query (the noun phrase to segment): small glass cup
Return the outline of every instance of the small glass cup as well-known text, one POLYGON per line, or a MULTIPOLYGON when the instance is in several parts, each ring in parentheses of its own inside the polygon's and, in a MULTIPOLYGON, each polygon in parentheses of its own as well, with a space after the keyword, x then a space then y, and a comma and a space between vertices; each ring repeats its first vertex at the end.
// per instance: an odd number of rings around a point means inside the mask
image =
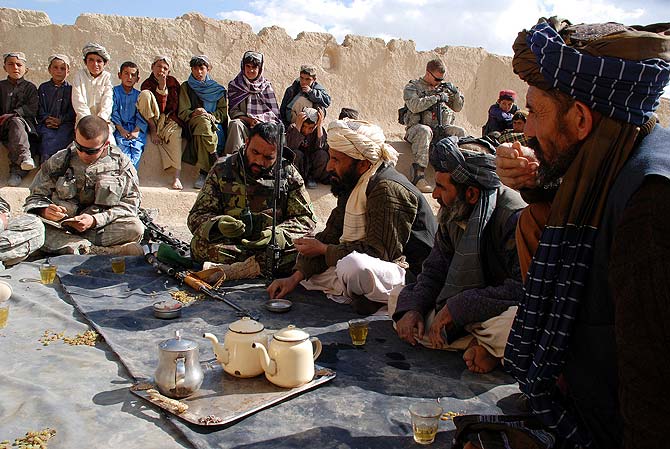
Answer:
POLYGON ((53 283, 56 277, 57 270, 57 266, 49 263, 44 263, 40 265, 40 270, 41 284, 48 285, 53 283))
POLYGON ((121 257, 114 257, 111 259, 111 263, 112 271, 117 274, 122 274, 125 272, 126 266, 125 261, 125 257, 119 256, 121 257))
POLYGON ((438 430, 440 418, 443 412, 442 407, 435 402, 424 401, 413 404, 409 407, 411 418, 414 439, 418 444, 427 445, 433 443, 438 430))
POLYGON ((9 313, 9 301, 0 301, 0 329, 4 328, 6 325, 8 319, 9 313))
POLYGON ((369 321, 365 319, 353 319, 348 321, 349 329, 349 333, 352 340, 352 344, 355 346, 362 346, 365 344, 369 329, 369 321))

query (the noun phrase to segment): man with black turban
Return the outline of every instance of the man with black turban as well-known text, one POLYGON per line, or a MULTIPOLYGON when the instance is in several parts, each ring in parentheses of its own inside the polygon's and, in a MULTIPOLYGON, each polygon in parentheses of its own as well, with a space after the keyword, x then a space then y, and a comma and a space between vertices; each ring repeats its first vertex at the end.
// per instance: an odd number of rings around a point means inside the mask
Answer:
POLYGON ((503 362, 527 396, 531 417, 508 427, 487 417, 485 422, 499 430, 473 437, 465 422, 458 421, 457 441, 479 441, 476 446, 490 447, 514 437, 520 428, 533 428, 523 435, 537 444, 523 447, 654 448, 668 447, 665 421, 670 408, 666 392, 670 369, 667 345, 670 314, 669 261, 670 233, 670 132, 656 124, 655 110, 670 76, 670 24, 629 27, 615 23, 576 25, 552 17, 519 34, 514 44, 513 70, 529 85, 527 99, 529 114, 524 132, 531 140, 528 148, 515 144, 498 148, 497 170, 503 183, 526 190, 527 198, 549 200, 533 204, 520 216, 518 239, 521 262, 528 266, 522 299, 508 341, 503 362))
POLYGON ((431 151, 430 162, 435 170, 436 187, 432 195, 440 205, 439 226, 431 253, 424 262, 416 283, 411 284, 402 289, 394 308, 392 300, 388 310, 395 323, 399 337, 413 345, 417 343, 436 349, 465 350, 464 359, 469 370, 479 373, 492 371, 502 357, 518 300, 521 295, 521 279, 514 235, 519 214, 526 205, 516 191, 502 185, 495 171, 494 149, 486 140, 469 137, 459 139, 453 136, 439 141, 431 151))

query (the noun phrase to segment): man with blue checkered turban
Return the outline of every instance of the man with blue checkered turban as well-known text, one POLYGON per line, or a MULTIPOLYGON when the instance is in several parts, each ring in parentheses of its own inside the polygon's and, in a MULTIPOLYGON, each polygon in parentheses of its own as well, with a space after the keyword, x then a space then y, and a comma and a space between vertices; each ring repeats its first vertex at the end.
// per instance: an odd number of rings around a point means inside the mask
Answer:
MULTIPOLYGON (((538 445, 529 447, 649 448, 666 446, 665 418, 670 410, 670 402, 664 394, 670 371, 667 354, 668 326, 670 319, 670 261, 667 256, 670 240, 670 131, 658 125, 655 112, 670 75, 670 24, 629 27, 614 23, 571 26, 569 22, 552 17, 519 34, 514 44, 513 70, 529 85, 527 99, 529 114, 524 132, 530 139, 529 148, 515 144, 498 147, 497 170, 503 183, 522 189, 531 204, 518 220, 517 245, 525 278, 524 293, 508 341, 503 362, 528 398, 531 416, 521 422, 538 445)), ((518 423, 489 433, 490 440, 478 446, 491 447, 492 440, 505 441, 522 426, 518 423)), ((458 441, 474 441, 465 421, 459 423, 458 441)))
POLYGON ((441 140, 431 149, 429 161, 435 170, 436 185, 432 195, 440 205, 439 225, 430 254, 423 263, 421 272, 416 282, 403 288, 396 301, 389 304, 389 313, 395 322, 398 336, 411 345, 419 344, 435 349, 464 350, 463 358, 469 370, 476 373, 485 373, 494 369, 502 358, 510 328, 516 312, 516 305, 522 293, 518 259, 515 244, 515 230, 520 212, 526 205, 517 192, 501 184, 495 170, 494 149, 487 140, 470 137, 459 138, 452 136, 441 140))

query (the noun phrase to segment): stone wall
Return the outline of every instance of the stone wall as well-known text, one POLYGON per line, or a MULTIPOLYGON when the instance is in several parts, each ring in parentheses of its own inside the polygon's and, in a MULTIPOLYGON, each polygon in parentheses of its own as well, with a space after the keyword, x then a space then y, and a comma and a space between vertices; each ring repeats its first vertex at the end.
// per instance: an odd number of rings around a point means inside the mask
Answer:
MULTIPOLYGON (((524 105, 525 84, 512 73, 510 58, 488 53, 483 48, 443 47, 430 51, 417 51, 412 40, 392 40, 386 43, 381 39, 348 35, 340 46, 332 35, 323 33, 302 33, 294 40, 280 27, 263 28, 257 35, 246 23, 211 19, 197 13, 189 13, 175 19, 160 19, 92 14, 81 14, 73 25, 54 25, 44 12, 0 8, 0 39, 2 51, 19 50, 26 53, 30 70, 26 78, 38 85, 49 78, 47 71, 47 56, 52 53, 65 53, 73 59, 73 70, 82 67, 80 51, 85 42, 96 41, 106 46, 112 57, 106 69, 115 74, 123 61, 132 60, 140 65, 142 81, 148 75, 152 58, 156 54, 167 54, 173 57, 173 75, 183 82, 190 73, 188 62, 192 54, 207 54, 214 63, 212 76, 224 85, 239 72, 241 54, 250 49, 261 51, 266 55, 264 74, 272 81, 280 102, 285 88, 297 77, 300 64, 313 63, 318 67, 318 80, 327 87, 334 99, 328 117, 333 118, 343 106, 358 108, 365 118, 382 126, 390 140, 401 141, 404 130, 396 121, 398 108, 402 105, 402 90, 407 81, 423 75, 426 62, 435 57, 443 58, 447 66, 447 79, 459 86, 465 96, 465 106, 455 121, 476 136, 485 121, 489 105, 494 102, 500 89, 511 88, 519 93, 519 104, 524 105)), ((140 169, 142 185, 158 186, 167 184, 167 179, 156 169, 160 164, 154 148, 148 143, 140 169)), ((670 116, 669 102, 665 99, 660 111, 665 127, 670 116)), ((6 177, 6 163, 0 163, 0 177, 6 177)), ((185 178, 193 177, 193 170, 186 169, 185 178)))

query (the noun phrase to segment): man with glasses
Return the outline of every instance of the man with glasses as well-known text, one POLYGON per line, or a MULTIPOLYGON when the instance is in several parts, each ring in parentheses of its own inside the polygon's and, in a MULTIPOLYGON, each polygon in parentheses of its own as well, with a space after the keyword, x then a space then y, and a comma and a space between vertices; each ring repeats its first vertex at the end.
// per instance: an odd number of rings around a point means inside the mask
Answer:
POLYGON ((434 190, 425 179, 425 168, 428 163, 428 151, 435 132, 439 124, 445 127, 444 134, 449 135, 465 136, 462 128, 454 126, 455 112, 459 112, 463 107, 464 97, 453 84, 444 82, 446 71, 444 64, 440 59, 433 59, 427 63, 425 75, 421 78, 411 81, 405 86, 403 94, 406 110, 402 119, 406 127, 405 140, 411 143, 413 158, 411 180, 422 193, 429 193, 434 190), (438 120, 437 108, 441 108, 442 124, 438 120))
POLYGON ((69 147, 58 152, 43 164, 30 187, 30 194, 26 200, 24 211, 40 216, 46 223, 46 240, 43 250, 48 253, 61 254, 79 254, 89 252, 91 244, 107 247, 121 245, 115 252, 130 254, 143 235, 144 227, 137 216, 140 200, 138 177, 134 167, 126 155, 108 142, 109 128, 106 120, 94 115, 82 117, 76 126, 75 140, 69 147))

